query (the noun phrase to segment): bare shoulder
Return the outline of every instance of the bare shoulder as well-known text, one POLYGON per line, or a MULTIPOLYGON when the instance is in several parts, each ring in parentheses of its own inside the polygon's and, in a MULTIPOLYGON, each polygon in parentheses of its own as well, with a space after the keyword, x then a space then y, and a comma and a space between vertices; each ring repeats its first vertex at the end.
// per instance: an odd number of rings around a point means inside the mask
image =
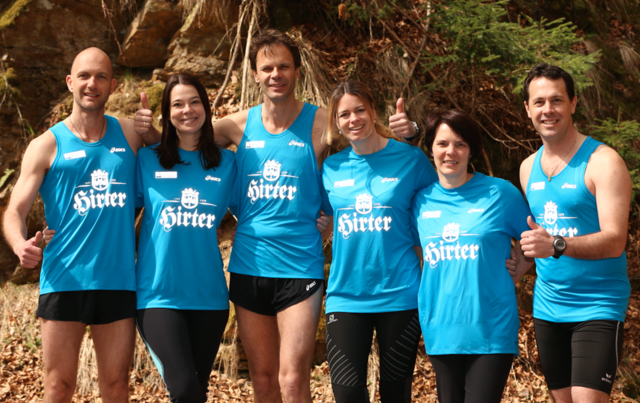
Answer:
POLYGON ((313 137, 314 143, 318 146, 326 146, 325 142, 326 143, 323 139, 326 129, 327 122, 328 112, 325 108, 318 107, 315 114, 313 125, 313 137))
POLYGON ((526 189, 527 185, 536 156, 538 151, 535 152, 528 157, 521 163, 519 177, 520 175, 521 189, 526 193, 526 189))
POLYGON ((117 118, 122 130, 129 145, 135 154, 143 146, 143 142, 141 137, 134 129, 134 122, 132 119, 122 118, 117 118))
POLYGON ((49 168, 55 159, 57 148, 56 140, 54 135, 49 129, 46 132, 35 138, 29 143, 23 159, 23 167, 25 164, 29 164, 36 168, 44 168, 45 170, 49 168))
POLYGON ((221 147, 226 147, 233 142, 236 146, 239 145, 242 139, 246 125, 249 109, 247 109, 226 116, 223 118, 213 123, 215 143, 221 147))
POLYGON ((620 182, 624 178, 629 178, 629 173, 626 164, 620 155, 615 150, 604 144, 597 147, 590 157, 585 173, 585 181, 589 187, 591 181, 596 184, 600 181, 608 181, 614 178, 616 182, 620 182))

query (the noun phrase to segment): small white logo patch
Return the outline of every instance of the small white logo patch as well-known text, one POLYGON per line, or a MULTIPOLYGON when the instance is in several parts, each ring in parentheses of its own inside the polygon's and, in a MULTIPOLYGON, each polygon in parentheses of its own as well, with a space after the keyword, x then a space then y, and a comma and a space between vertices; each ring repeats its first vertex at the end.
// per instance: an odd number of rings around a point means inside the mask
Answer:
POLYGON ((297 142, 293 140, 291 140, 288 145, 291 146, 305 147, 305 143, 299 142, 297 142))
POLYGON ((568 188, 569 189, 576 189, 577 187, 577 185, 573 184, 564 183, 562 187, 562 189, 568 188))
POLYGON ((349 187, 354 186, 354 179, 347 179, 349 180, 337 181, 334 184, 335 189, 336 188, 345 187, 349 187))
POLYGON ((257 148, 264 148, 265 141, 247 141, 246 144, 246 149, 257 148))
POLYGON ((120 148, 112 147, 110 151, 112 153, 124 152, 127 150, 124 148, 120 148))
POLYGON ((422 213, 422 219, 433 218, 440 218, 441 216, 441 211, 427 211, 422 213))
POLYGON ((541 190, 545 189, 545 182, 543 181, 541 182, 536 182, 531 184, 531 186, 530 190, 533 191, 537 190, 541 190))
POLYGON ((65 161, 66 160, 70 160, 80 158, 85 158, 86 156, 86 154, 84 150, 79 150, 81 151, 77 151, 64 154, 65 161))
POLYGON ((484 212, 484 209, 479 209, 471 208, 468 212, 469 214, 473 213, 477 213, 484 212))
POLYGON ((212 181, 221 182, 221 179, 216 177, 213 177, 208 175, 205 179, 207 181, 212 181))
POLYGON ((311 282, 313 283, 307 285, 306 287, 306 291, 308 291, 313 288, 316 284, 316 281, 311 282))
POLYGON ((398 178, 383 178, 381 182, 383 183, 388 182, 397 182, 398 180, 398 178))
POLYGON ((327 325, 338 321, 338 319, 335 319, 333 314, 331 314, 330 313, 329 318, 326 323, 327 325))
POLYGON ((158 179, 177 179, 178 175, 177 171, 158 171, 156 172, 155 173, 155 178, 158 179))

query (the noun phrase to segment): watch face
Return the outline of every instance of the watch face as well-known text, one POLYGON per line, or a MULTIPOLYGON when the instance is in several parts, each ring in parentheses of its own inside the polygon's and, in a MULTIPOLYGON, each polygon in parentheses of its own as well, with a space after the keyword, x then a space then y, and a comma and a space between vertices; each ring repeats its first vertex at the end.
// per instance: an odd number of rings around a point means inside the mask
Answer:
POLYGON ((564 239, 559 238, 554 241, 554 248, 559 251, 563 251, 566 247, 566 243, 564 240, 564 239))

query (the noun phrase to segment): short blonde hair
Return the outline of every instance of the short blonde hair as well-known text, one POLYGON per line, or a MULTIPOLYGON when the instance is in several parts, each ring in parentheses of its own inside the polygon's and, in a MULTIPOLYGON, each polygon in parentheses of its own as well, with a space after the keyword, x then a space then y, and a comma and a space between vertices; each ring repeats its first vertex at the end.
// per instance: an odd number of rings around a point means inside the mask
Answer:
MULTIPOLYGON (((326 130, 323 136, 323 141, 327 144, 332 145, 336 145, 338 150, 342 150, 350 145, 346 137, 339 133, 336 119, 338 103, 345 94, 357 96, 364 104, 367 111, 373 119, 376 116, 373 97, 367 86, 358 81, 352 80, 348 80, 337 85, 333 90, 330 99, 328 110, 328 118, 326 130)), ((382 125, 377 118, 374 127, 375 131, 383 137, 397 139, 397 138, 387 126, 382 125)))

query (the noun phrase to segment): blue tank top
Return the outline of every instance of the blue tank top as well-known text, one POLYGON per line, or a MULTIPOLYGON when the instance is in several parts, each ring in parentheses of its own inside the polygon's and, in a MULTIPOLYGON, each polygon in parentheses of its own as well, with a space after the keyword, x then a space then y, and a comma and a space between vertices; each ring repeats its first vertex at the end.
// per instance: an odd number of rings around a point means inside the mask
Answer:
POLYGON ((136 182, 136 207, 146 207, 141 228, 136 269, 138 309, 158 308, 196 310, 220 310, 229 308, 228 291, 216 231, 227 210, 231 191, 236 175, 236 165, 233 152, 223 149, 221 164, 215 169, 205 170, 201 164, 199 151, 178 150, 181 159, 189 165, 179 164, 168 170, 161 166, 154 146, 139 150, 136 182))
POLYGON ((323 166, 323 181, 333 212, 325 211, 334 216, 333 256, 327 290, 326 313, 339 312, 367 313, 400 311, 417 308, 420 279, 420 263, 413 246, 419 244, 415 223, 411 215, 412 199, 417 192, 437 180, 437 175, 424 152, 418 148, 390 139, 384 148, 373 154, 359 155, 350 147, 327 158, 323 166))
POLYGON ((61 122, 50 129, 56 139, 57 151, 56 156, 41 185, 40 192, 45 208, 45 216, 49 227, 56 230, 56 234, 45 249, 40 282, 40 293, 45 294, 53 292, 92 290, 124 290, 135 291, 134 183, 136 158, 128 143, 117 119, 106 115, 107 129, 102 139, 94 143, 86 143, 78 138, 61 122))
POLYGON ((321 205, 321 176, 314 153, 312 138, 312 129, 317 107, 305 103, 298 117, 288 129, 278 135, 270 134, 264 127, 261 116, 262 104, 252 108, 248 113, 245 131, 236 153, 238 172, 237 188, 231 208, 239 221, 229 265, 229 272, 262 277, 281 278, 324 279, 324 259, 321 236, 316 227, 316 223, 321 205))
MULTIPOLYGON (((537 279, 534 290, 534 318, 556 322, 574 322, 592 320, 611 320, 624 321, 630 294, 630 284, 628 280, 626 255, 624 251, 620 257, 594 260, 578 259, 562 255, 558 260, 551 257, 536 260, 537 279)), ((601 143, 588 136, 566 167, 549 182, 541 167, 540 160, 544 147, 540 148, 535 158, 526 191, 529 204, 535 221, 552 235, 570 237, 586 235, 600 231, 599 220, 595 197, 586 187, 584 176, 588 161, 595 150, 601 143)))

